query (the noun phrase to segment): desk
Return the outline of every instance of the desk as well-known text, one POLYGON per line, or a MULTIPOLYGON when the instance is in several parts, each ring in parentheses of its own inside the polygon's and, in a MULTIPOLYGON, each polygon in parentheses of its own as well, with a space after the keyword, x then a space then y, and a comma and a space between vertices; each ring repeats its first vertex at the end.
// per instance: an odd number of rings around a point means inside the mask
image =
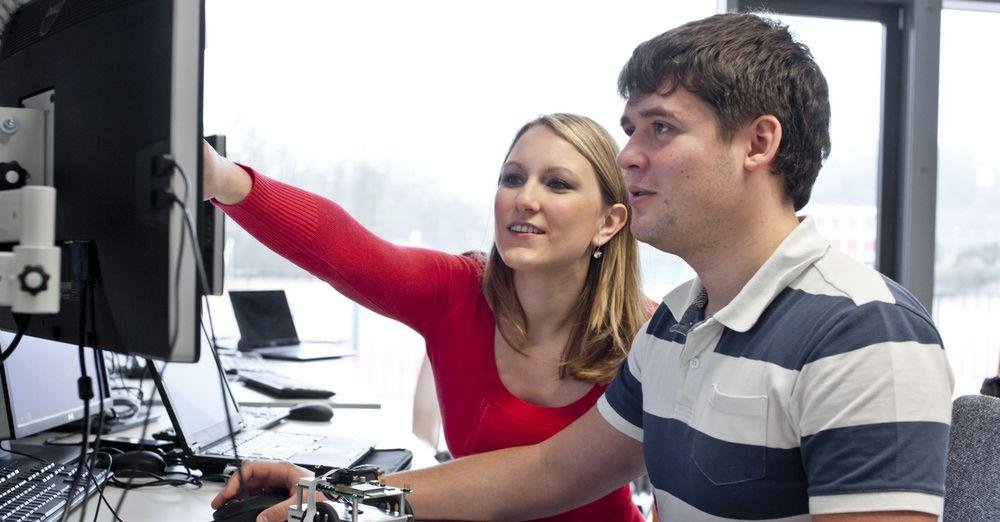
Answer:
MULTIPOLYGON (((286 421, 274 429, 280 432, 317 433, 368 438, 376 442, 377 447, 393 448, 402 447, 410 449, 414 454, 413 467, 426 467, 436 463, 433 457, 434 450, 414 436, 410 429, 409 405, 394 400, 377 409, 338 409, 330 423, 286 421)), ((201 488, 164 486, 129 490, 119 516, 124 522, 171 521, 198 522, 211 520, 213 510, 210 506, 210 501, 222 487, 220 483, 206 482, 201 488)), ((105 496, 113 507, 123 493, 121 489, 109 486, 105 490, 105 496)), ((92 520, 94 510, 101 500, 97 494, 88 499, 86 520, 92 520)), ((115 519, 107 506, 102 505, 98 520, 110 522, 115 519)), ((165 414, 149 428, 153 430, 168 426, 169 422, 165 414)), ((138 436, 140 429, 122 432, 123 435, 138 436)), ((79 520, 80 507, 72 512, 71 520, 79 520)))
MULTIPOLYGON (((351 356, 334 359, 307 361, 261 360, 264 368, 294 379, 305 385, 329 389, 337 393, 326 402, 336 408, 378 408, 384 400, 412 399, 418 369, 423 356, 421 352, 415 353, 405 352, 393 353, 389 350, 372 350, 351 356)), ((278 399, 241 385, 235 376, 230 376, 229 383, 237 403, 252 405, 295 404, 307 401, 300 399, 278 399)), ((143 396, 148 398, 155 388, 152 380, 147 378, 142 381, 143 396)), ((111 381, 111 386, 138 386, 138 380, 126 379, 122 382, 116 378, 111 381)))
MULTIPOLYGON (((372 357, 359 354, 341 358, 303 362, 278 360, 265 360, 265 367, 276 373, 293 378, 304 385, 329 389, 337 393, 327 401, 334 408, 379 408, 384 395, 370 385, 371 376, 377 375, 378 364, 372 357)), ((297 404, 304 401, 300 399, 277 399, 263 393, 245 387, 230 379, 230 386, 237 402, 250 405, 265 405, 277 403, 297 404)))
MULTIPOLYGON (((314 361, 290 361, 267 359, 260 361, 263 368, 281 375, 293 378, 305 385, 332 390, 337 394, 327 399, 280 399, 243 386, 236 374, 227 376, 229 387, 238 403, 250 406, 291 405, 306 402, 325 402, 335 408, 379 408, 385 399, 394 400, 400 397, 385 392, 385 386, 373 381, 382 362, 375 357, 359 354, 337 359, 326 359, 314 361)), ((138 379, 115 379, 111 383, 112 388, 141 386, 138 379)), ((141 382, 143 397, 150 397, 157 388, 150 377, 141 382)), ((407 389, 413 389, 413 385, 409 384, 407 389)))

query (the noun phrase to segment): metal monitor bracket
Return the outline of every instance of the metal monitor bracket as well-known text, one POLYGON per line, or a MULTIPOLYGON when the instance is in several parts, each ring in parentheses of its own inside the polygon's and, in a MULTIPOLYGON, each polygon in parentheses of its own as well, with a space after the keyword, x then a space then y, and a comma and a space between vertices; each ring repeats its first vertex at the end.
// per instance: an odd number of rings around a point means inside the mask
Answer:
POLYGON ((54 242, 55 232, 55 189, 44 184, 52 181, 46 174, 47 151, 51 146, 49 137, 46 111, 38 109, 10 108, 0 107, 0 243, 16 243, 11 251, 0 252, 0 306, 11 306, 14 313, 35 314, 58 314, 60 304, 61 252, 54 242))

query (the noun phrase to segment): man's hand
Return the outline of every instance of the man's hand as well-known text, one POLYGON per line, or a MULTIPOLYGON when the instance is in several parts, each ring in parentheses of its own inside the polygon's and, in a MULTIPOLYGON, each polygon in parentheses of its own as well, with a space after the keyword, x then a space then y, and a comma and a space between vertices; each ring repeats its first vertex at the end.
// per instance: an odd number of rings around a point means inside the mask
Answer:
MULTIPOLYGON (((287 520, 287 509, 296 502, 295 495, 298 483, 301 478, 314 476, 313 472, 286 462, 245 462, 241 468, 241 472, 232 474, 226 485, 211 502, 212 508, 217 509, 221 507, 231 500, 238 499, 241 495, 240 474, 246 482, 249 495, 257 495, 267 490, 274 490, 287 491, 289 499, 273 506, 262 512, 257 521, 275 522, 287 520)), ((318 501, 322 501, 322 496, 317 496, 318 501)))

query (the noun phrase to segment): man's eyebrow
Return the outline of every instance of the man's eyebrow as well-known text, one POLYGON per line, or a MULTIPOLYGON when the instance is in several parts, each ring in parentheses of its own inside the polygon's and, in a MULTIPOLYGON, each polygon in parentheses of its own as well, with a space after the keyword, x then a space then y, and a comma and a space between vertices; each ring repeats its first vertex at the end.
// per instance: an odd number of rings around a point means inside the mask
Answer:
MULTIPOLYGON (((638 111, 638 116, 643 119, 657 117, 662 117, 676 120, 680 119, 676 112, 667 110, 659 106, 656 106, 638 111)), ((623 127, 632 123, 631 119, 627 115, 623 115, 620 120, 620 125, 623 127)))
POLYGON ((665 117, 673 119, 678 119, 677 113, 661 108, 663 107, 656 106, 643 110, 639 111, 639 116, 643 118, 656 117, 665 117))

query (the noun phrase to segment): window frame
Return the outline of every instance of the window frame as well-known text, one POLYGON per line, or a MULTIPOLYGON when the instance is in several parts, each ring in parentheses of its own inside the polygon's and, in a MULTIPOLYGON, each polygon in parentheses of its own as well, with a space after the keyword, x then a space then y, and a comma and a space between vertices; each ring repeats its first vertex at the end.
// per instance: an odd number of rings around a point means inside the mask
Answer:
POLYGON ((928 310, 932 308, 936 233, 938 90, 941 0, 720 0, 720 6, 729 11, 761 10, 791 15, 874 21, 885 27, 882 55, 883 62, 881 99, 882 103, 877 190, 878 221, 876 239, 876 269, 908 288, 928 310))

